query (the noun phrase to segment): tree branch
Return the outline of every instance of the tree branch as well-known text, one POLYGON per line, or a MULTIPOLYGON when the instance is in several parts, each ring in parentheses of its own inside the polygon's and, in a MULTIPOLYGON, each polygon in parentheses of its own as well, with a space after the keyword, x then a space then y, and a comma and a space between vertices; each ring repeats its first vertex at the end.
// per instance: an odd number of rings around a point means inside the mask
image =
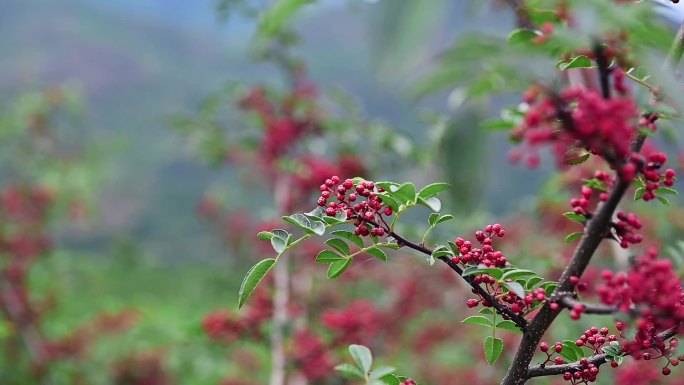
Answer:
MULTIPOLYGON (((560 365, 543 366, 541 365, 528 368, 527 378, 557 375, 569 372, 576 372, 582 369, 582 368, 579 362, 560 365)), ((592 364, 598 367, 604 363, 608 362, 606 354, 598 354, 587 358, 588 364, 592 364)), ((659 339, 664 340, 673 337, 677 334, 677 327, 673 327, 658 334, 659 339)))
MULTIPOLYGON (((470 285, 475 291, 501 315, 506 317, 513 321, 523 332, 527 326, 527 320, 519 315, 513 312, 508 308, 499 302, 481 286, 475 282, 473 276, 463 276, 463 270, 457 265, 452 262, 451 259, 445 256, 437 257, 445 263, 470 285)), ((432 255, 433 251, 425 246, 409 241, 392 231, 388 234, 396 239, 399 245, 408 247, 427 255, 432 255)), ((376 223, 370 222, 375 225, 378 225, 376 223)))
POLYGON ((591 314, 601 314, 605 315, 619 312, 618 308, 602 305, 585 303, 580 301, 575 298, 573 293, 563 293, 552 299, 553 302, 557 303, 567 309, 573 309, 575 306, 580 305, 583 307, 582 313, 591 314))

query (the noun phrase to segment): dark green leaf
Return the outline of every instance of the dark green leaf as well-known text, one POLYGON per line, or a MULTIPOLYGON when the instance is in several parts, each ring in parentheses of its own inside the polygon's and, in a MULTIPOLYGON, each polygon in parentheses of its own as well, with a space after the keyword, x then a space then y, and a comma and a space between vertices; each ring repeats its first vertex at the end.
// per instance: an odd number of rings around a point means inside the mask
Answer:
POLYGON ((522 333, 522 331, 517 327, 513 321, 509 320, 501 320, 503 321, 499 321, 496 325, 496 328, 508 330, 513 331, 518 333, 522 333))
POLYGON ((436 226, 435 225, 440 216, 440 214, 438 213, 431 213, 428 219, 428 223, 432 226, 436 226))
POLYGON ((667 198, 660 196, 656 196, 656 199, 661 203, 664 205, 669 206, 669 200, 667 198))
POLYGON ((328 279, 333 279, 338 277, 348 268, 351 263, 352 259, 350 258, 346 258, 342 260, 337 260, 330 263, 327 273, 328 279))
POLYGON ((588 68, 592 67, 592 61, 587 56, 581 55, 570 59, 568 62, 560 63, 558 68, 562 71, 567 69, 576 68, 588 68))
POLYGON ((677 191, 671 188, 665 187, 660 187, 655 190, 656 195, 657 194, 662 194, 677 195, 678 193, 677 191))
POLYGON ((511 130, 516 127, 515 122, 509 120, 497 119, 489 119, 480 123, 480 128, 485 130, 496 131, 506 131, 511 130))
POLYGON ((533 30, 520 28, 514 30, 509 34, 508 39, 509 44, 513 45, 527 43, 539 35, 539 33, 533 30))
POLYGON ((493 277, 498 280, 503 276, 504 272, 501 268, 489 268, 485 267, 473 266, 474 267, 469 267, 465 269, 462 275, 464 277, 472 275, 480 275, 485 274, 493 277))
POLYGON ((489 327, 493 327, 493 324, 491 320, 486 317, 482 316, 470 316, 463 320, 462 323, 476 325, 484 326, 489 327))
POLYGON ((248 271, 243 280, 239 292, 238 308, 241 308, 260 282, 276 263, 276 259, 270 258, 258 262, 248 271))
POLYGON ((325 244, 326 244, 334 248, 345 256, 350 254, 349 245, 348 247, 347 243, 342 240, 338 238, 333 238, 326 240, 325 244))
POLYGON ((641 199, 646 192, 646 189, 642 187, 640 187, 635 190, 634 199, 634 200, 638 200, 641 199))
POLYGON ((384 205, 390 207, 395 213, 399 211, 400 203, 387 192, 382 192, 384 193, 379 193, 377 194, 381 199, 384 205))
POLYGON ((573 240, 581 238, 583 234, 583 232, 574 232, 565 237, 564 242, 565 244, 572 242, 573 240))
POLYGON ((366 254, 367 253, 375 257, 384 261, 387 261, 388 257, 384 251, 376 247, 373 247, 366 250, 366 254))
POLYGON ((332 235, 340 237, 352 242, 360 248, 364 248, 364 243, 361 237, 360 237, 349 231, 345 230, 336 230, 331 233, 332 235))
POLYGON ((451 188, 451 185, 444 183, 433 183, 426 186, 419 191, 418 196, 424 199, 437 195, 442 192, 451 188))
POLYGON ((536 273, 532 271, 528 270, 520 269, 513 269, 515 270, 510 270, 504 273, 502 277, 499 279, 503 280, 512 279, 510 280, 515 280, 522 277, 531 276, 536 276, 536 273))
POLYGON ((490 366, 498 359, 503 350, 503 340, 499 338, 495 338, 491 336, 487 336, 484 343, 484 347, 485 355, 486 359, 490 366))
POLYGON ((543 288, 544 288, 547 298, 548 296, 549 298, 558 285, 558 283, 556 282, 550 281, 549 282, 545 282, 539 286, 543 288))
POLYGON ((530 290, 536 286, 539 282, 543 281, 543 278, 539 277, 530 277, 525 284, 525 288, 528 290, 530 290))
POLYGON ((357 345, 353 344, 349 346, 349 351, 353 359, 358 367, 360 368, 364 375, 368 373, 371 369, 373 360, 371 352, 368 348, 362 345, 357 345))
POLYGON ((398 376, 391 374, 385 376, 380 379, 384 384, 389 385, 399 385, 403 382, 398 376))
MULTIPOLYGON (((408 182, 399 186, 399 187, 393 194, 393 196, 398 198, 399 202, 403 204, 412 204, 416 202, 416 192, 415 187, 412 183, 408 182)), ((439 211, 438 209, 433 211, 439 211)))
POLYGON ((273 236, 274 235, 270 232, 264 231, 257 233, 257 238, 260 240, 265 241, 270 240, 273 236))
POLYGON ((578 223, 583 224, 586 222, 586 218, 582 215, 572 212, 566 212, 562 215, 569 219, 578 223))
POLYGON ((439 246, 434 249, 432 253, 432 257, 437 258, 444 256, 451 256, 453 255, 449 249, 445 246, 439 246))
POLYGON ((347 260, 348 259, 330 250, 323 250, 317 255, 316 260, 317 263, 329 263, 343 260, 347 260))

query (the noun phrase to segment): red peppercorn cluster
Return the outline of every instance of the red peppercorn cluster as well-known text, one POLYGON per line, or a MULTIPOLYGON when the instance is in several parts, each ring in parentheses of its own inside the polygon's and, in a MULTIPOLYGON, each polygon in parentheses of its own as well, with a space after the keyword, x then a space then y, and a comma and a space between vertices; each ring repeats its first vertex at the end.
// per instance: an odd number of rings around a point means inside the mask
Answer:
MULTIPOLYGON (((483 286, 488 293, 493 297, 498 299, 500 303, 509 308, 512 312, 522 316, 534 308, 540 303, 547 300, 546 294, 544 288, 538 288, 529 293, 523 298, 518 297, 513 291, 507 290, 491 276, 484 274, 475 277, 474 282, 483 286)), ((492 305, 486 299, 482 298, 476 290, 473 289, 470 291, 480 297, 476 299, 468 299, 465 304, 470 308, 474 308, 481 304, 485 307, 491 307, 492 305)), ((506 315, 503 315, 504 319, 508 319, 506 315)))
POLYGON ((556 342, 551 350, 550 345, 546 342, 540 342, 539 347, 540 351, 546 354, 546 358, 542 365, 543 366, 549 364, 553 364, 560 365, 565 363, 564 359, 560 356, 553 357, 563 351, 563 346, 561 342, 556 342))
POLYGON ((597 90, 577 87, 570 87, 557 94, 546 92, 528 95, 526 101, 531 107, 526 111, 523 123, 513 132, 513 138, 523 142, 530 151, 527 161, 528 166, 535 167, 538 163, 537 147, 547 144, 551 145, 559 163, 561 163, 563 155, 574 148, 583 148, 591 152, 613 160, 625 159, 630 153, 630 146, 637 133, 637 124, 638 110, 633 98, 621 95, 606 100, 597 90))
MULTIPOLYGON (((596 288, 601 300, 606 305, 617 306, 621 312, 628 312, 632 307, 641 314, 634 324, 636 330, 632 339, 623 343, 623 350, 631 354, 636 355, 644 349, 655 349, 663 355, 668 355, 671 350, 657 334, 671 327, 681 327, 684 323, 684 295, 679 277, 675 271, 670 260, 666 259, 658 259, 656 250, 652 248, 643 256, 636 259, 628 272, 614 274, 610 271, 603 271, 602 276, 606 283, 596 288)), ((619 330, 623 330, 625 325, 620 325, 619 330)))
POLYGON ((593 354, 599 354, 602 352, 601 349, 606 342, 617 341, 619 336, 612 334, 609 335, 609 329, 606 327, 599 329, 596 327, 592 327, 586 330, 580 338, 576 342, 577 347, 586 347, 592 350, 593 354))
POLYGON ((578 384, 588 384, 596 381, 597 376, 599 372, 599 367, 593 364, 589 363, 586 358, 582 358, 579 363, 581 369, 573 373, 574 372, 565 372, 563 375, 563 380, 568 381, 573 385, 578 384))
POLYGON ((661 373, 666 376, 670 375, 671 371, 670 366, 678 366, 681 361, 684 361, 684 356, 676 357, 674 353, 678 346, 678 340, 675 338, 671 338, 668 344, 664 344, 665 348, 661 350, 656 350, 654 355, 650 350, 641 352, 640 356, 636 354, 635 358, 639 359, 643 359, 645 361, 649 361, 659 359, 665 360, 665 365, 661 369, 661 373))
POLYGON ((202 321, 202 326, 205 333, 208 337, 215 341, 225 343, 229 343, 243 336, 249 336, 256 339, 261 337, 261 327, 264 322, 271 318, 272 314, 272 302, 266 290, 258 290, 250 301, 250 305, 242 315, 235 315, 225 310, 217 310, 206 315, 202 321))
POLYGON ((634 213, 617 212, 617 220, 613 225, 616 235, 620 241, 620 246, 623 248, 628 248, 630 244, 637 244, 643 241, 643 236, 635 231, 639 230, 642 226, 642 223, 634 213))
POLYGON ((500 224, 494 224, 485 226, 484 231, 479 230, 475 232, 475 237, 482 247, 480 248, 473 247, 472 243, 459 237, 453 242, 459 249, 460 255, 452 257, 453 264, 463 263, 465 265, 484 265, 488 267, 504 267, 507 261, 504 255, 501 251, 495 251, 493 247, 493 239, 496 237, 504 237, 505 231, 500 224))
POLYGON ((379 331, 379 327, 383 324, 383 317, 376 309, 372 302, 362 300, 358 300, 349 304, 346 308, 338 310, 327 310, 321 316, 322 325, 333 332, 337 343, 344 344, 356 343, 367 344, 376 336, 379 331))
POLYGON ((316 89, 309 83, 299 78, 290 94, 283 98, 279 104, 269 100, 266 90, 261 87, 254 87, 240 102, 240 107, 257 114, 261 120, 265 130, 265 135, 262 140, 260 152, 261 157, 266 163, 270 163, 282 155, 305 134, 318 129, 318 120, 315 101, 316 89))
POLYGON ((322 338, 309 329, 301 329, 294 333, 292 349, 292 356, 297 367, 308 381, 320 381, 329 376, 333 368, 333 365, 328 353, 329 349, 325 344, 322 338))
POLYGON ((635 153, 630 156, 630 161, 623 166, 621 170, 621 176, 628 181, 632 181, 638 174, 643 175, 643 182, 645 191, 642 196, 643 201, 649 201, 656 198, 656 190, 661 187, 669 187, 673 186, 676 178, 676 172, 672 169, 667 169, 663 172, 659 172, 667 160, 667 154, 657 152, 645 157, 639 154, 635 153))
POLYGON ((318 206, 325 207, 325 213, 329 216, 335 216, 340 212, 345 212, 347 219, 355 220, 356 229, 355 234, 361 236, 382 236, 386 233, 384 227, 377 227, 369 226, 368 221, 384 221, 382 215, 390 216, 394 213, 390 207, 384 207, 381 197, 376 194, 385 191, 370 181, 361 181, 355 184, 352 179, 347 179, 342 182, 338 176, 334 176, 325 180, 324 184, 320 185, 321 194, 317 201, 318 206), (327 202, 333 199, 337 201, 327 202))
MULTIPOLYGON (((574 213, 581 215, 588 216, 591 212, 591 202, 596 190, 588 186, 582 186, 581 189, 579 198, 572 198, 569 203, 574 213)), ((610 174, 604 171, 596 171, 594 175, 594 179, 602 184, 606 189, 612 187, 615 181, 611 178, 610 174)), ((598 197, 598 201, 605 201, 608 199, 608 195, 605 191, 599 190, 598 197)))

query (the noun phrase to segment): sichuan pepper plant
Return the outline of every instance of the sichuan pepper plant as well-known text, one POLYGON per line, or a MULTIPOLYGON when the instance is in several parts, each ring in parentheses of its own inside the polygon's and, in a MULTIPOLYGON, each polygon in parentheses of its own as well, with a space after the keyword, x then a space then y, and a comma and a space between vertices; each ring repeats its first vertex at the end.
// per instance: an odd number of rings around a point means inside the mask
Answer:
MULTIPOLYGON (((409 182, 372 181, 349 175, 330 175, 321 181, 317 197, 311 200, 313 210, 284 216, 282 220, 298 228, 297 234, 282 228, 258 233, 258 238, 271 243, 276 256, 261 260, 248 271, 240 288, 238 306, 243 306, 259 284, 291 251, 313 237, 326 236, 326 248, 317 253, 316 262, 328 266, 327 278, 339 278, 365 253, 386 261, 398 249, 409 249, 450 270, 470 286, 472 293, 462 304, 481 313, 463 321, 492 329, 482 345, 487 363, 494 364, 504 350, 504 339, 496 332, 502 328, 523 334, 501 385, 517 385, 538 377, 554 377, 571 384, 586 384, 597 381, 607 366, 617 369, 629 360, 658 361, 662 377, 671 375, 684 357, 678 351, 678 338, 684 324, 684 290, 671 260, 663 257, 647 237, 644 218, 620 208, 628 196, 643 205, 670 204, 666 196, 675 194, 676 173, 667 153, 645 141, 658 133, 661 122, 678 118, 681 106, 671 82, 680 83, 673 73, 684 50, 684 33, 677 34, 663 66, 653 65, 655 55, 644 48, 662 46, 663 37, 669 35, 655 20, 650 5, 644 1, 512 1, 521 27, 509 34, 509 45, 520 52, 555 58, 558 74, 554 79, 536 78, 529 73, 521 78, 532 83, 522 96, 522 102, 489 127, 511 130, 511 139, 519 144, 511 154, 512 162, 523 161, 532 169, 542 163, 541 149, 550 149, 560 171, 575 167, 591 167, 589 176, 575 180, 576 195, 567 202, 566 219, 582 226, 581 230, 563 237, 575 247, 557 280, 549 281, 534 271, 534 266, 519 266, 498 246, 511 230, 497 223, 487 224, 470 236, 458 234, 435 245, 427 245, 427 236, 437 225, 455 218, 440 213, 439 194, 452 186, 438 182, 419 188, 409 182), (612 242, 633 255, 624 271, 603 270, 590 288, 584 277, 600 245, 612 242), (550 327, 562 313, 576 321, 588 314, 605 316, 604 321, 582 332, 580 328, 575 339, 555 342, 543 341, 550 327), (422 205, 432 210, 422 239, 410 239, 397 231, 405 213, 422 205), (581 22, 589 10, 604 18, 599 26, 581 22), (594 302, 584 293, 589 289, 597 296, 594 302)), ((490 51, 482 50, 475 55, 488 55, 490 51)), ((471 93, 483 91, 471 85, 471 93)), ((402 381, 379 379, 392 384, 402 381)))
POLYGON ((55 241, 55 223, 83 222, 94 180, 93 162, 86 164, 87 150, 71 140, 73 125, 78 112, 78 98, 72 89, 56 87, 38 91, 26 91, 5 105, 0 123, 0 144, 3 160, 0 170, 4 177, 0 187, 0 331, 0 369, 4 384, 53 384, 62 379, 77 382, 85 381, 89 371, 82 369, 91 349, 101 337, 120 333, 132 327, 138 316, 132 311, 104 312, 90 316, 87 322, 64 329, 57 335, 50 330, 55 328, 49 315, 59 307, 60 297, 52 285, 37 284, 35 276, 38 264, 62 249, 55 241))

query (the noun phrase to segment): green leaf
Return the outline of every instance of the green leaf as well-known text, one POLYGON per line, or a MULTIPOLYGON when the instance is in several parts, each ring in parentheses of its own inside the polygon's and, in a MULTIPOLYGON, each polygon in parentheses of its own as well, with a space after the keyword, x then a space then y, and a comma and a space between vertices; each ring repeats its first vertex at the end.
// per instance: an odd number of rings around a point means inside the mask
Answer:
POLYGON ((440 214, 438 213, 431 213, 428 219, 428 222, 431 226, 435 226, 440 216, 440 214))
POLYGON ((634 200, 638 200, 641 199, 646 192, 647 191, 644 187, 640 187, 636 189, 634 195, 634 200))
POLYGON ((379 193, 377 194, 381 199, 384 205, 389 207, 392 208, 393 212, 398 212, 400 207, 400 203, 387 192, 382 192, 384 193, 379 193))
POLYGON ((525 288, 528 290, 530 290, 536 286, 536 285, 542 281, 543 281, 543 278, 537 276, 529 278, 525 284, 525 288))
POLYGON ((380 366, 372 370, 370 377, 371 381, 380 380, 386 376, 396 371, 396 368, 388 366, 380 366))
MULTIPOLYGON (((465 269, 462 276, 465 277, 472 275, 480 275, 485 274, 489 275, 498 280, 500 280, 504 273, 503 269, 497 268, 492 268, 476 266, 472 266, 465 269)), ((480 265, 483 266, 485 265, 480 265)))
POLYGON ((655 193, 658 194, 663 194, 676 195, 679 193, 674 189, 666 187, 660 187, 656 189, 655 188, 655 193))
POLYGON ((477 316, 472 316, 468 317, 462 321, 462 323, 467 324, 477 325, 489 327, 493 327, 494 326, 491 320, 486 317, 482 316, 479 316, 475 315, 477 316))
POLYGON ((338 238, 333 238, 326 240, 324 243, 334 248, 342 254, 346 256, 350 254, 350 250, 349 247, 346 242, 338 238))
POLYGON ((238 308, 241 308, 257 286, 276 263, 276 259, 271 258, 260 261, 249 270, 242 281, 239 291, 239 295, 238 308))
POLYGON ((316 263, 330 263, 342 260, 346 260, 349 258, 346 258, 330 250, 324 250, 320 252, 319 253, 316 258, 316 263))
POLYGON ((357 345, 353 344, 349 346, 349 352, 357 366, 359 367, 364 375, 368 373, 371 369, 373 360, 371 352, 368 348, 362 345, 357 345))
POLYGON ((327 273, 328 279, 334 279, 338 277, 348 268, 351 263, 352 259, 350 258, 345 258, 345 259, 333 261, 329 266, 327 273))
POLYGON ((325 230, 325 226, 321 222, 315 221, 311 221, 306 215, 302 214, 294 214, 290 216, 283 216, 282 219, 287 222, 292 224, 309 234, 315 234, 322 235, 325 230), (315 232, 313 226, 316 225, 317 229, 315 232))
POLYGON ((386 385, 399 385, 402 383, 406 382, 409 378, 410 377, 391 374, 381 377, 380 381, 386 385))
MULTIPOLYGON (((397 190, 393 192, 393 196, 398 198, 399 203, 406 204, 412 204, 416 202, 416 192, 415 187, 412 183, 408 182, 399 186, 397 190)), ((437 209, 433 211, 438 211, 437 209)))
POLYGON ((533 39, 539 35, 539 33, 533 30, 529 29, 519 28, 521 29, 516 29, 511 32, 508 36, 508 42, 510 45, 514 45, 528 43, 533 39))
POLYGON ((270 240, 273 247, 275 251, 279 254, 283 252, 288 246, 291 234, 284 230, 280 229, 276 229, 271 231, 273 235, 270 240))
POLYGON ((500 119, 487 119, 480 123, 480 128, 484 130, 495 131, 506 131, 514 129, 516 127, 516 123, 512 121, 508 120, 500 119))
POLYGON ((579 360, 579 359, 584 357, 584 352, 581 348, 577 346, 575 341, 569 340, 564 340, 562 344, 563 348, 563 353, 567 352, 567 357, 561 353, 561 355, 565 358, 570 362, 574 362, 579 360))
POLYGON ((578 56, 573 58, 568 62, 559 64, 558 68, 562 71, 567 69, 576 68, 588 68, 592 67, 592 62, 588 57, 583 55, 578 56))
POLYGON ((436 224, 440 224, 448 221, 455 220, 454 216, 449 214, 441 216, 437 221, 436 224))
POLYGON ((441 245, 434 249, 432 253, 432 257, 437 258, 444 256, 451 256, 453 255, 450 249, 445 246, 441 245))
POLYGON ((544 288, 547 298, 548 296, 549 298, 558 285, 558 283, 557 282, 549 281, 547 282, 545 282, 539 286, 543 288, 544 288))
POLYGON ((438 194, 451 188, 451 185, 444 183, 433 183, 426 186, 419 191, 418 196, 424 199, 434 196, 438 195, 438 194))
POLYGON ((515 270, 510 270, 504 273, 503 276, 499 279, 503 280, 512 279, 510 280, 515 280, 522 277, 530 276, 534 276, 538 275, 534 272, 529 270, 519 269, 513 269, 515 270))
POLYGON ((581 238, 583 234, 583 232, 574 232, 565 237, 564 242, 565 243, 567 244, 573 241, 574 240, 581 238))
POLYGON ((386 253, 382 250, 376 247, 368 248, 365 252, 375 257, 384 261, 387 261, 388 258, 386 253))
POLYGON ((259 240, 266 241, 270 240, 274 235, 270 232, 264 231, 257 233, 257 237, 259 240))
MULTIPOLYGON (((324 222, 328 224, 333 225, 344 223, 347 219, 347 215, 345 210, 340 210, 342 211, 337 211, 334 217, 328 216, 327 215, 323 217, 324 222)), ((322 230, 325 231, 325 228, 322 230)), ((321 235, 323 234, 318 234, 321 235)))
POLYGON ((490 366, 498 359, 503 350, 503 340, 499 338, 495 338, 491 336, 487 336, 484 342, 484 346, 485 356, 487 361, 490 366))
POLYGON ((568 165, 578 165, 583 163, 590 158, 591 153, 584 149, 578 148, 573 148, 564 153, 561 158, 561 163, 568 165))
POLYGON ((667 198, 660 196, 656 196, 656 199, 661 203, 666 206, 669 206, 669 200, 667 198))
POLYGON ((522 333, 522 331, 517 327, 513 321, 509 320, 503 320, 501 321, 500 321, 496 324, 496 328, 501 329, 503 329, 513 331, 518 333, 522 333))
POLYGON ((418 203, 429 208, 434 211, 439 212, 441 209, 441 201, 437 198, 433 196, 434 197, 424 198, 420 198, 420 196, 417 200, 418 203))
POLYGON ((335 369, 352 378, 356 378, 365 379, 365 375, 355 366, 348 364, 343 364, 335 366, 335 369))
POLYGON ((584 225, 586 221, 586 217, 583 216, 583 215, 572 212, 566 212, 562 215, 569 219, 576 222, 584 225))
POLYGON ((495 310, 491 308, 482 308, 478 313, 482 314, 486 314, 493 315, 497 314, 495 310))
POLYGON ((340 237, 352 242, 360 248, 364 248, 364 243, 362 239, 362 238, 349 231, 345 230, 336 230, 331 233, 332 235, 340 237))
POLYGON ((260 17, 258 29, 261 34, 267 37, 272 37, 282 31, 292 18, 299 8, 305 5, 313 2, 313 0, 276 0, 260 17))
POLYGON ((516 282, 503 282, 503 285, 518 296, 519 298, 524 299, 525 297, 525 291, 523 287, 520 283, 516 282))

